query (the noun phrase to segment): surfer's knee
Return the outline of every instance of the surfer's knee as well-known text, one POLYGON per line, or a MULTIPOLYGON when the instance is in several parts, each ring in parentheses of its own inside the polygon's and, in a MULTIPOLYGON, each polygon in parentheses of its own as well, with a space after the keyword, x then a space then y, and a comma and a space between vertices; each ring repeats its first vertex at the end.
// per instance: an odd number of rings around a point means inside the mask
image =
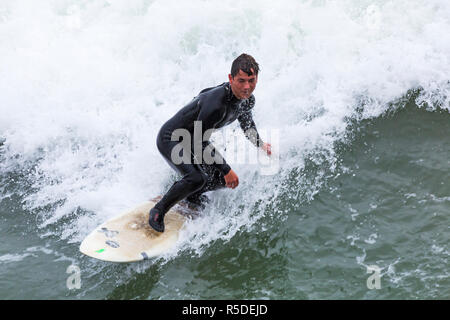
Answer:
POLYGON ((193 173, 189 174, 186 176, 186 180, 192 187, 193 191, 196 191, 201 189, 202 188, 203 188, 207 181, 207 177, 205 173, 201 172, 196 172, 198 173, 193 173))

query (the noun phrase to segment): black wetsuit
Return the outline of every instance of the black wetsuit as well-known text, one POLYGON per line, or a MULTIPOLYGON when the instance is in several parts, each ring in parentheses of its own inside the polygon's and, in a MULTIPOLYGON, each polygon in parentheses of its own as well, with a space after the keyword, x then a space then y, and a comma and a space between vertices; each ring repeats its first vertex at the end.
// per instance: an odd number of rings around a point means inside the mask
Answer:
POLYGON ((201 141, 202 151, 206 148, 217 161, 212 164, 200 163, 196 163, 194 155, 194 121, 201 121, 201 139, 206 130, 220 128, 231 123, 237 119, 249 140, 257 147, 261 146, 262 142, 257 132, 251 111, 255 103, 255 99, 253 95, 244 100, 237 99, 233 94, 229 83, 224 83, 218 86, 202 90, 191 102, 184 107, 163 125, 157 136, 157 148, 172 168, 182 175, 182 179, 174 183, 168 191, 155 206, 162 216, 174 205, 182 199, 195 203, 199 202, 202 193, 225 187, 225 181, 224 177, 232 169, 208 141, 201 141), (171 157, 173 148, 181 141, 171 141, 172 133, 177 129, 186 129, 192 136, 192 145, 189 163, 175 164, 171 157))

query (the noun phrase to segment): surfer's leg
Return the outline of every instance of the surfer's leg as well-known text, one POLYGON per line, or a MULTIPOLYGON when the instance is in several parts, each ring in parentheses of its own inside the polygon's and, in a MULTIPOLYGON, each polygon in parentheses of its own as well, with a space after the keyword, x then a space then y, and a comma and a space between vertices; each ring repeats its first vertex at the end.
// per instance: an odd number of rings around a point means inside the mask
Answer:
POLYGON ((172 168, 182 175, 182 179, 174 183, 162 198, 150 211, 149 224, 156 230, 160 232, 164 232, 164 215, 178 202, 190 195, 202 189, 205 185, 207 183, 208 177, 199 166, 192 162, 187 164, 183 163, 179 164, 174 163, 171 158, 171 152, 174 146, 179 143, 162 139, 160 139, 160 134, 157 141, 158 148, 164 158, 172 168))
POLYGON ((155 206, 163 212, 167 212, 171 207, 181 200, 198 191, 202 189, 206 182, 207 178, 205 174, 199 170, 194 170, 184 175, 182 179, 174 183, 159 202, 155 206))
POLYGON ((194 165, 182 165, 182 171, 186 172, 181 180, 175 182, 158 203, 154 207, 150 212, 150 218, 149 223, 154 229, 160 232, 164 232, 164 222, 163 224, 164 215, 177 203, 188 196, 202 189, 206 183, 207 179, 206 175, 194 165))
MULTIPOLYGON (((224 175, 214 164, 204 163, 200 165, 200 169, 206 174, 207 180, 205 184, 202 189, 190 195, 186 198, 187 202, 197 207, 204 209, 205 205, 210 200, 203 193, 219 189, 226 187, 224 175)), ((204 152, 206 147, 211 146, 208 141, 208 143, 203 143, 203 150, 204 152)))

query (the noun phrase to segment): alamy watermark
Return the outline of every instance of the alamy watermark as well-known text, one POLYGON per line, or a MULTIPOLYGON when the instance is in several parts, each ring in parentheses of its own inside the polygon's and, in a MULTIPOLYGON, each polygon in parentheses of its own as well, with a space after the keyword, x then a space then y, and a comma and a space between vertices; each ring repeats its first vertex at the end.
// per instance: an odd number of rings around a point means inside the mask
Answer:
POLYGON ((68 274, 72 274, 67 278, 66 283, 66 285, 69 290, 80 289, 81 287, 81 271, 79 267, 75 265, 70 265, 66 270, 67 275, 68 274))
POLYGON ((367 288, 371 290, 376 289, 381 289, 381 268, 375 265, 369 265, 371 266, 367 266, 367 273, 373 274, 372 275, 368 277, 366 284, 367 284, 367 288))
POLYGON ((223 157, 209 141, 214 129, 202 130, 202 121, 195 121, 193 136, 189 130, 181 128, 174 130, 171 137, 171 141, 180 141, 171 151, 171 159, 173 163, 177 164, 224 164, 224 158, 229 165, 238 164, 245 164, 258 165, 261 175, 273 175, 279 172, 279 149, 280 135, 278 129, 264 130, 260 130, 260 135, 269 138, 271 143, 271 154, 269 155, 261 150, 261 146, 256 147, 258 133, 252 128, 244 132, 245 139, 242 134, 238 131, 223 129, 222 134, 215 137, 214 145, 222 147, 225 151, 223 157))

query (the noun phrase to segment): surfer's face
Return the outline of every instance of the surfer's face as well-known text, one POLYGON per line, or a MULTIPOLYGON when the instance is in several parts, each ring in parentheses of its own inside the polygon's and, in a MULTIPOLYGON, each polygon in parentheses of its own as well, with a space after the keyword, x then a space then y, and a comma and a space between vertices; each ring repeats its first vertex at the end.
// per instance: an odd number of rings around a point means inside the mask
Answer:
POLYGON ((233 94, 239 99, 248 99, 251 95, 256 87, 257 81, 257 74, 256 76, 253 69, 252 69, 250 70, 254 73, 250 76, 241 70, 233 77, 229 73, 229 80, 233 94))

